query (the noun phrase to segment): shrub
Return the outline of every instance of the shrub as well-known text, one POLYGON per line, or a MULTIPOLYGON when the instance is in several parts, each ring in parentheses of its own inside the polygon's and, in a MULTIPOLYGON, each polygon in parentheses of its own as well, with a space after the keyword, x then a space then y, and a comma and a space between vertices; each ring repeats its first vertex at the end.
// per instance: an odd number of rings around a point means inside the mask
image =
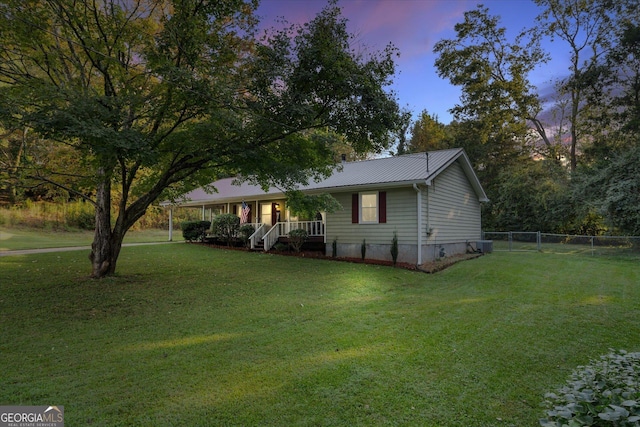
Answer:
POLYGON ((181 223, 182 234, 184 239, 188 241, 200 241, 204 240, 206 232, 210 226, 211 222, 209 221, 186 221, 181 223))
POLYGON ((363 241, 361 245, 361 259, 364 260, 366 255, 366 239, 363 239, 363 241))
POLYGON ((211 224, 212 233, 218 237, 221 241, 229 245, 238 232, 240 224, 240 218, 233 214, 221 214, 214 218, 211 224))
POLYGON ((295 252, 300 252, 301 248, 308 237, 307 231, 303 229, 294 229, 289 232, 289 242, 295 252))
POLYGON ((95 230, 95 214, 91 212, 79 212, 75 220, 75 224, 78 228, 86 230, 95 230))
POLYGON ((280 242, 278 242, 274 244, 273 248, 277 251, 278 251, 282 252, 287 250, 288 248, 289 247, 285 244, 280 242))
POLYGON ((601 357, 601 361, 593 361, 588 365, 579 367, 573 373, 565 386, 559 389, 557 393, 547 393, 545 403, 547 418, 541 419, 540 423, 542 427, 570 426, 640 426, 640 353, 630 353, 620 350, 601 357))
POLYGON ((395 266, 396 265, 399 251, 398 244, 397 232, 394 232, 394 233, 390 250, 393 262, 393 266, 395 266))
POLYGON ((249 243, 249 239, 254 232, 255 232, 255 228, 250 224, 245 224, 241 226, 240 226, 238 230, 239 235, 243 243, 244 243, 247 247, 249 243))

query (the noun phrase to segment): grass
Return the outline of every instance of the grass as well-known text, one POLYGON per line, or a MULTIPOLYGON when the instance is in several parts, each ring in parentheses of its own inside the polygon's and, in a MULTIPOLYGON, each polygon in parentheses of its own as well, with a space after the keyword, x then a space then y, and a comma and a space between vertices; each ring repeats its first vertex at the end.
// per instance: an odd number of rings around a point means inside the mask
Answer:
MULTIPOLYGON (((93 239, 93 231, 84 231, 80 230, 72 231, 60 231, 42 230, 30 228, 12 228, 0 227, 0 251, 34 249, 81 246, 90 246, 93 239)), ((125 236, 125 243, 134 243, 163 242, 168 240, 168 230, 150 229, 139 231, 129 231, 125 236)), ((174 238, 181 239, 180 231, 174 232, 174 238)))
POLYGON ((214 249, 193 245, 160 245, 123 248, 117 277, 99 281, 88 280, 89 266, 83 251, 0 258, 0 367, 0 405, 64 405, 67 425, 114 426, 198 425, 327 426, 381 425, 462 426, 538 426, 544 392, 555 390, 575 367, 614 349, 640 350, 640 270, 634 261, 535 253, 496 253, 459 264, 433 275, 385 267, 214 249))

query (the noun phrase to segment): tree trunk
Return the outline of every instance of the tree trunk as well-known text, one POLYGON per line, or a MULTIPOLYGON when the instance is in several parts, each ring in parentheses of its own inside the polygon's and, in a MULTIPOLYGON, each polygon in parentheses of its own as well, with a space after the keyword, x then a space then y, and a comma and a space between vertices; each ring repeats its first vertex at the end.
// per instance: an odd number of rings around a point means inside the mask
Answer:
POLYGON ((117 261, 122 246, 123 236, 114 232, 110 233, 105 237, 102 235, 98 236, 97 229, 92 246, 92 250, 90 257, 92 264, 92 278, 101 278, 115 274, 115 272, 117 261))
MULTIPOLYGON (((158 196, 167 184, 163 182, 144 196, 137 200, 128 207, 126 203, 127 198, 123 196, 118 210, 118 214, 112 229, 111 206, 111 182, 102 171, 98 172, 103 178, 103 182, 98 186, 96 194, 95 231, 90 258, 92 265, 92 278, 100 278, 115 274, 116 264, 121 250, 124 237, 127 231, 145 213, 147 208, 158 196)), ((128 194, 129 189, 125 185, 121 194, 128 194)))
POLYGON ((107 177, 103 182, 98 185, 96 196, 95 231, 90 258, 92 265, 92 278, 99 278, 114 274, 117 260, 121 247, 123 235, 119 236, 115 229, 112 233, 111 226, 111 184, 107 177))

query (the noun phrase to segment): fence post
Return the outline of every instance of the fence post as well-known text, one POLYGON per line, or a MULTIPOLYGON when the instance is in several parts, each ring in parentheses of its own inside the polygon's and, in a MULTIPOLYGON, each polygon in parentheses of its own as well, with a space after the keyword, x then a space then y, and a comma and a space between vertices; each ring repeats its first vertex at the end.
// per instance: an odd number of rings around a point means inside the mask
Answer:
POLYGON ((541 233, 539 230, 537 233, 537 249, 539 253, 541 250, 541 233))
POLYGON ((512 233, 510 230, 508 236, 508 241, 509 251, 512 251, 512 233))

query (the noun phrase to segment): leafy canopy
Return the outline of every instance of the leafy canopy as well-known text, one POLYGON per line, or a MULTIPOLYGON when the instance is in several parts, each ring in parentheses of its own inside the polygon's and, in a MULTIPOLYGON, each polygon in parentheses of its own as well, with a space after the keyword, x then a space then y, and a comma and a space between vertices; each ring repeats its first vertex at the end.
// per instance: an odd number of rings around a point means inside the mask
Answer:
POLYGON ((387 149, 400 117, 394 94, 385 90, 395 71, 395 47, 366 55, 355 50, 340 9, 332 2, 308 24, 270 31, 262 38, 256 37, 255 1, 231 0, 204 1, 190 0, 7 0, 0 14, 0 124, 7 128, 30 128, 45 141, 71 148, 82 171, 70 181, 67 171, 34 163, 22 164, 22 178, 54 184, 96 205, 96 234, 92 254, 94 277, 113 273, 124 234, 157 198, 171 198, 223 176, 238 175, 251 178, 263 185, 276 185, 289 189, 312 178, 324 177, 332 170, 333 154, 328 139, 312 137, 311 129, 324 129, 344 136, 357 152, 387 149), (110 215, 115 203, 115 219, 110 215))

